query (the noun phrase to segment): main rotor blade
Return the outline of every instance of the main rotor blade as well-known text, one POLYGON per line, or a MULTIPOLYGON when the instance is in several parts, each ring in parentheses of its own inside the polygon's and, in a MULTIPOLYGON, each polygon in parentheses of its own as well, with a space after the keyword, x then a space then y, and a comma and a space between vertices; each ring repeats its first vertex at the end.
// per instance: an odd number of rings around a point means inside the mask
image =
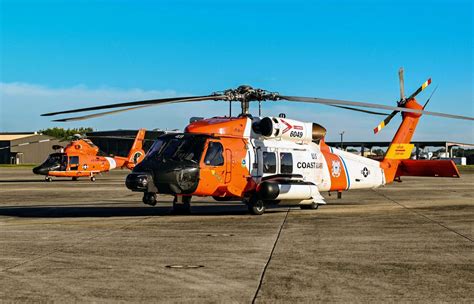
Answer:
POLYGON ((82 108, 62 111, 41 114, 41 116, 52 116, 60 114, 73 113, 98 110, 114 108, 121 107, 125 107, 156 104, 174 103, 179 102, 196 101, 213 100, 223 98, 226 96, 222 95, 208 95, 206 96, 180 97, 157 99, 146 100, 129 102, 110 104, 106 105, 82 108))
POLYGON ((117 114, 117 113, 129 111, 152 106, 155 106, 155 104, 150 104, 152 105, 145 105, 116 110, 92 114, 81 116, 64 118, 60 119, 52 120, 54 122, 61 122, 78 121, 83 120, 100 117, 112 114, 117 114))
POLYGON ((404 88, 404 71, 403 67, 400 67, 399 72, 399 76, 400 94, 400 100, 404 100, 405 99, 404 88))
POLYGON ((423 106, 423 108, 424 110, 430 101, 432 97, 436 91, 438 87, 439 86, 436 86, 425 103, 423 106))
POLYGON ((366 110, 350 107, 337 105, 336 105, 329 105, 331 106, 344 109, 356 111, 371 114, 385 116, 389 114, 387 113, 378 112, 366 110))
POLYGON ((333 99, 315 98, 309 97, 289 96, 285 96, 279 95, 279 100, 284 100, 302 102, 315 103, 329 105, 344 105, 361 107, 370 108, 382 109, 396 111, 414 113, 435 116, 451 118, 455 119, 468 120, 474 120, 474 118, 472 117, 457 115, 426 111, 408 108, 390 106, 378 104, 360 102, 356 102, 340 100, 333 99))

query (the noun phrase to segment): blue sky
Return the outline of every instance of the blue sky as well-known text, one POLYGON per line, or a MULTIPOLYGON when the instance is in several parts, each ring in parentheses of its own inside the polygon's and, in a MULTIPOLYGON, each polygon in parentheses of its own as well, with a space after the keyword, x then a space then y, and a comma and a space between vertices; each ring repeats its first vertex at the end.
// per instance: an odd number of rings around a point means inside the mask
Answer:
MULTIPOLYGON (((189 94, 204 94, 244 84, 248 84, 289 95, 314 96, 394 105, 399 94, 397 72, 400 66, 405 66, 405 85, 407 93, 413 91, 430 76, 439 87, 427 110, 474 116, 473 87, 473 1, 181 1, 21 1, 1 0, 0 80, 0 131, 35 130, 57 125, 68 127, 91 126, 97 129, 140 128, 182 129, 190 116, 210 116, 227 114, 227 105, 214 102, 156 107, 87 121, 62 124, 53 123, 38 114, 48 111, 139 99, 189 94)), ((374 136, 371 130, 379 123, 379 117, 320 106, 285 103, 267 103, 264 108, 264 115, 274 115, 285 111, 290 118, 319 122, 329 129, 328 140, 335 140, 343 129, 348 140, 379 140, 391 138, 401 118, 395 119, 381 134, 374 136)), ((423 117, 415 136, 419 140, 445 139, 474 142, 474 123, 441 118, 423 117)), ((429 96, 430 88, 418 96, 422 102, 429 96)))

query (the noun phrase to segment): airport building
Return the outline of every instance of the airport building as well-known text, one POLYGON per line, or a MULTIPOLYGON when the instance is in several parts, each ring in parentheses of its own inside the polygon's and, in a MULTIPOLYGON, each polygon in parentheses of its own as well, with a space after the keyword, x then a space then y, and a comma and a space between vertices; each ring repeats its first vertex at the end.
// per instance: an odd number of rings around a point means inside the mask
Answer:
MULTIPOLYGON (((455 163, 464 165, 469 164, 474 164, 474 153, 466 155, 456 153, 456 149, 470 150, 474 148, 474 144, 449 141, 414 141, 410 142, 414 145, 413 158, 416 159, 447 158, 452 159, 455 163), (437 155, 433 155, 433 153, 424 151, 429 147, 445 150, 437 155)), ((346 149, 355 148, 359 151, 358 154, 375 159, 382 158, 382 156, 374 154, 373 151, 377 148, 384 150, 388 148, 391 142, 387 141, 350 141, 346 142, 327 142, 328 145, 339 148, 346 149)))
POLYGON ((35 132, 13 132, 11 133, 0 133, 0 164, 35 164, 43 162, 52 151, 53 153, 52 146, 61 144, 58 139, 35 132))

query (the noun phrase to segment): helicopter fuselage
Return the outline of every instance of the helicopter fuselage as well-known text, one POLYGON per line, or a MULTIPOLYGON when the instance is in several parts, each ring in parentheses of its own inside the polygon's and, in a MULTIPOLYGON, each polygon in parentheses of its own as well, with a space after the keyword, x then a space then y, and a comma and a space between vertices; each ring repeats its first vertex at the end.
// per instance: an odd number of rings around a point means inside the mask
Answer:
POLYGON ((184 133, 165 135, 157 139, 142 163, 136 166, 131 174, 127 177, 126 184, 129 189, 149 193, 168 194, 178 196, 211 196, 217 199, 244 199, 257 195, 267 201, 291 200, 301 202, 325 203, 319 192, 378 187, 385 183, 384 175, 379 162, 329 147, 324 142, 325 129, 318 125, 281 118, 256 118, 244 116, 237 118, 220 117, 196 121, 187 126, 184 133))
POLYGON ((145 154, 142 148, 142 143, 145 132, 143 128, 138 133, 128 157, 114 156, 116 157, 102 155, 98 147, 89 140, 85 138, 72 141, 65 147, 57 147, 60 151, 49 155, 47 159, 40 165, 33 169, 33 173, 41 175, 45 175, 47 181, 51 181, 51 177, 69 177, 75 180, 81 177, 89 177, 93 182, 96 174, 107 172, 113 169, 126 167, 132 170, 135 165, 143 159, 145 154))

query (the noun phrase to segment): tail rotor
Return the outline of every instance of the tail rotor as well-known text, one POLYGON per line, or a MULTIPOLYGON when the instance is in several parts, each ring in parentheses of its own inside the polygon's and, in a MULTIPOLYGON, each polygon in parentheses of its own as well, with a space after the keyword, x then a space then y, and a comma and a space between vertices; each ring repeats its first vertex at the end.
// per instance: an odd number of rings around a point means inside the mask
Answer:
MULTIPOLYGON (((405 97, 404 86, 404 70, 402 66, 399 70, 400 97, 400 99, 397 103, 397 107, 405 107, 406 103, 410 100, 414 98, 427 87, 431 84, 431 77, 426 81, 412 94, 407 98, 405 97)), ((376 128, 374 128, 374 134, 376 134, 389 124, 389 123, 397 113, 401 111, 394 110, 382 121, 378 124, 376 128)), ((431 96, 425 104, 425 107, 429 101, 431 96)))

